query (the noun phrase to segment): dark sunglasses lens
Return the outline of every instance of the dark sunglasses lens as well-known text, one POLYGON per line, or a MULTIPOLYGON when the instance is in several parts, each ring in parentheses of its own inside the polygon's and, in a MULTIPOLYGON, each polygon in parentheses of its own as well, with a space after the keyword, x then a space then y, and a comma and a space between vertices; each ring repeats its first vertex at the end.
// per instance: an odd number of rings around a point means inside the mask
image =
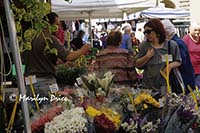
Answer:
POLYGON ((152 30, 147 30, 142 33, 146 34, 150 34, 152 30))

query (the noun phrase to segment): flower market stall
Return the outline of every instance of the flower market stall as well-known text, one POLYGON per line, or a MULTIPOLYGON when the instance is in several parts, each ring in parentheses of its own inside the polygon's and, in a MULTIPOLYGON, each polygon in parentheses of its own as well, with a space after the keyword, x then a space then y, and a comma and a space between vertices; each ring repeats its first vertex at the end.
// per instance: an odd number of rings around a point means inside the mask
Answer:
MULTIPOLYGON (((25 128, 25 132, 40 133, 69 133, 125 133, 129 132, 138 133, 145 133, 154 132, 171 133, 195 131, 200 131, 199 107, 200 99, 200 93, 198 89, 192 91, 189 86, 190 94, 186 95, 183 93, 178 95, 171 92, 169 85, 163 88, 162 92, 154 92, 146 88, 141 88, 139 83, 131 86, 120 84, 115 84, 113 78, 114 80, 115 75, 109 71, 102 73, 98 73, 92 72, 93 68, 93 62, 97 51, 94 49, 87 55, 83 56, 75 61, 58 67, 57 78, 58 83, 62 90, 54 93, 50 93, 48 98, 45 97, 40 99, 32 99, 36 107, 36 110, 29 108, 26 99, 22 103, 22 112, 16 112, 18 102, 19 104, 20 99, 16 97, 6 132, 14 132, 13 127, 19 122, 21 127, 25 128), (46 100, 47 99, 51 103, 41 108, 37 104, 46 100), (15 119, 16 114, 23 117, 24 121, 21 123, 15 119)), ((19 52, 15 50, 16 61, 15 61, 19 69, 17 69, 20 89, 22 95, 25 95, 25 88, 23 77, 21 70, 21 60, 18 60, 19 56, 19 52)), ((18 50, 18 45, 13 45, 13 49, 18 50)), ((46 9, 41 4, 41 10, 46 9)), ((16 40, 16 36, 13 35, 13 40, 16 40)), ((21 16, 21 12, 19 12, 19 19, 21 16)), ((16 8, 16 11, 23 11, 16 8)), ((14 25, 12 20, 10 25, 14 25)), ((64 5, 58 5, 64 8, 64 5)), ((14 29, 10 29, 13 33, 14 29)), ((29 39, 26 44, 29 44, 29 39)), ((26 48, 31 48, 26 45, 26 48)), ((29 18, 30 14, 26 16, 29 18)), ((39 27, 42 25, 35 25, 39 27)), ((30 3, 26 1, 28 5, 30 3)), ((51 52, 55 52, 53 49, 51 52)))
POLYGON ((132 133, 158 132, 168 133, 175 132, 187 132, 191 130, 198 131, 200 127, 198 102, 200 98, 200 92, 197 90, 191 91, 190 95, 186 95, 182 94, 178 95, 174 93, 167 93, 167 87, 162 97, 158 98, 153 96, 150 90, 147 89, 133 88, 126 86, 113 84, 113 79, 114 75, 109 71, 101 75, 94 73, 86 74, 78 78, 76 84, 73 88, 65 88, 63 92, 58 92, 57 97, 61 98, 58 100, 51 100, 57 103, 55 103, 41 114, 34 115, 31 126, 33 133, 44 131, 46 133, 56 132, 63 133, 69 132, 98 133, 113 133, 120 132, 118 133, 134 132, 132 133), (66 100, 62 100, 64 96, 66 100))

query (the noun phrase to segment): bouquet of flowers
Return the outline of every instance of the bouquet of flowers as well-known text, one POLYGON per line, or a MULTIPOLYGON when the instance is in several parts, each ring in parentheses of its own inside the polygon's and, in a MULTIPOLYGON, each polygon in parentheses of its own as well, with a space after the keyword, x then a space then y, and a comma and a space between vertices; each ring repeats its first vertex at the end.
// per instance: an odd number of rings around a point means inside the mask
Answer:
MULTIPOLYGON (((51 106, 46 106, 40 110, 42 111, 40 112, 33 112, 33 117, 31 119, 32 123, 31 121, 31 128, 33 133, 37 133, 38 132, 43 131, 46 123, 52 121, 54 118, 55 117, 61 114, 61 112, 67 108, 70 108, 74 106, 74 105, 71 100, 66 97, 62 97, 61 99, 63 98, 65 100, 61 100, 61 103, 59 102, 55 102, 50 105, 51 106)), ((63 93, 68 93, 66 92, 58 92, 62 94, 63 93)), ((57 97, 58 99, 57 100, 60 98, 58 97, 57 97)))
MULTIPOLYGON (((164 130, 166 131, 164 132, 169 132, 173 130, 173 131, 180 132, 187 132, 189 128, 195 121, 198 115, 197 115, 199 111, 195 108, 195 104, 194 100, 191 95, 177 96, 175 94, 173 94, 172 94, 168 103, 168 105, 166 105, 168 108, 168 112, 171 112, 166 115, 164 120, 166 127, 164 130), (172 107, 174 108, 171 108, 172 107)), ((169 100, 169 97, 168 98, 169 100)))
POLYGON ((97 76, 96 73, 89 74, 86 76, 82 76, 81 79, 81 83, 79 84, 82 84, 83 88, 87 89, 89 92, 93 92, 96 97, 101 96, 108 96, 109 91, 111 86, 113 82, 113 80, 114 74, 113 76, 112 72, 109 71, 105 73, 104 72, 103 76, 97 76))
POLYGON ((113 123, 115 127, 115 130, 118 129, 121 122, 121 115, 117 112, 109 108, 102 107, 102 108, 98 110, 98 109, 91 107, 93 106, 88 106, 86 110, 86 112, 90 118, 91 117, 95 119, 98 115, 99 116, 101 117, 99 117, 97 118, 105 120, 105 123, 102 123, 101 121, 102 126, 105 124, 106 125, 107 120, 103 119, 106 117, 106 119, 107 119, 113 123), (99 115, 101 115, 103 114, 106 116, 101 116, 99 115))
POLYGON ((157 119, 156 123, 155 121, 154 123, 149 121, 150 122, 143 123, 143 126, 138 120, 130 119, 128 120, 130 121, 126 121, 121 124, 121 130, 119 131, 124 132, 131 132, 136 133, 140 132, 144 133, 155 132, 158 130, 160 123, 161 122, 160 119, 157 119))
POLYGON ((133 101, 133 103, 132 103, 135 108, 134 108, 136 113, 139 112, 142 117, 145 117, 146 115, 147 119, 148 119, 152 120, 156 118, 156 117, 152 115, 156 115, 157 117, 158 113, 158 110, 160 106, 160 103, 156 100, 149 94, 144 92, 141 92, 141 93, 137 95, 133 101))
POLYGON ((44 129, 44 127, 46 123, 51 121, 51 119, 52 121, 54 117, 58 115, 63 111, 63 107, 61 106, 56 106, 54 107, 53 107, 46 112, 42 114, 38 115, 41 116, 35 120, 32 121, 31 125, 31 129, 33 133, 36 133, 44 129))
POLYGON ((130 91, 127 89, 126 88, 127 94, 128 95, 124 95, 123 102, 121 102, 124 108, 125 117, 124 121, 121 125, 120 128, 120 132, 136 132, 134 133, 141 132, 152 132, 158 130, 160 123, 161 122, 158 116, 158 112, 160 108, 160 103, 153 98, 150 94, 150 91, 148 90, 143 91, 139 89, 131 91, 130 91), (156 112, 156 117, 155 115, 156 112))
POLYGON ((101 114, 101 115, 96 116, 94 120, 94 125, 96 129, 96 132, 99 133, 115 133, 116 129, 116 127, 112 121, 105 116, 105 114, 101 114))
POLYGON ((79 107, 77 107, 72 109, 63 111, 60 115, 56 116, 52 121, 45 124, 45 133, 49 133, 56 132, 60 133, 73 132, 73 133, 80 132, 87 132, 87 124, 88 122, 85 116, 85 112, 83 108, 79 107))
POLYGON ((144 110, 148 108, 148 105, 152 105, 154 107, 159 108, 160 106, 159 102, 155 100, 152 96, 146 93, 142 93, 144 92, 141 93, 138 95, 137 96, 134 100, 134 104, 140 108, 142 110, 144 110))

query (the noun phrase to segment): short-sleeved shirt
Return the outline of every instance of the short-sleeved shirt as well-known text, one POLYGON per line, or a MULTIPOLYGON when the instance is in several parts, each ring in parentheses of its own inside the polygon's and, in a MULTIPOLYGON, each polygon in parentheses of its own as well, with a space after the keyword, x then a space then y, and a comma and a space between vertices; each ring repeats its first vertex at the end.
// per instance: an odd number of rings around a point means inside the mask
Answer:
POLYGON ((198 42, 194 42, 194 41, 189 34, 188 34, 184 36, 183 39, 186 44, 187 45, 190 56, 191 61, 194 69, 195 75, 200 74, 200 43, 198 42))
POLYGON ((25 62, 26 66, 25 71, 25 76, 31 75, 42 76, 40 77, 47 76, 55 76, 56 74, 56 63, 58 58, 59 58, 65 62, 66 60, 66 58, 69 53, 69 52, 65 47, 61 45, 58 39, 49 32, 45 30, 46 31, 41 32, 32 42, 32 47, 31 51, 27 51, 24 58, 25 58, 25 62), (50 49, 51 49, 55 48, 57 51, 57 55, 50 52, 49 50, 45 51, 45 47, 47 47, 48 45, 50 49))
MULTIPOLYGON (((155 55, 144 65, 142 69, 144 69, 142 84, 143 88, 148 89, 159 90, 161 87, 166 85, 166 81, 165 80, 160 73, 160 70, 164 68, 166 66, 166 62, 162 61, 162 55, 168 54, 168 41, 166 41, 164 42, 164 46, 161 48, 154 48, 151 45, 148 41, 146 41, 142 43, 141 44, 139 47, 139 51, 135 58, 136 60, 144 56, 147 52, 149 48, 152 48, 154 49, 155 53, 155 55)), ((173 60, 173 61, 177 61, 181 62, 182 61, 179 50, 178 46, 175 41, 170 41, 171 47, 170 45, 170 50, 172 54, 173 60)))

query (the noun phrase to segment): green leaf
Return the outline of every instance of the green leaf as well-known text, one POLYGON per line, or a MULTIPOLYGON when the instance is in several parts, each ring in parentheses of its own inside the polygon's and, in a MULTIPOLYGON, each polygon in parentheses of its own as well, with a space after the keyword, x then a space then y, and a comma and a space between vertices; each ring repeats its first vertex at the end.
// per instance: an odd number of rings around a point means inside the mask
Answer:
POLYGON ((56 48, 52 48, 51 51, 52 54, 58 55, 58 50, 56 48))
POLYGON ((52 25, 48 27, 49 31, 52 33, 57 31, 58 30, 58 26, 56 25, 52 25))
POLYGON ((33 29, 30 28, 28 29, 24 32, 24 37, 26 41, 33 41, 31 40, 35 37, 36 31, 33 29))
POLYGON ((17 33, 20 33, 22 29, 21 24, 18 20, 17 22, 16 20, 15 25, 17 33))
POLYGON ((31 50, 32 49, 31 42, 25 42, 24 45, 24 49, 27 50, 31 50))
POLYGON ((45 54, 47 54, 48 50, 49 52, 49 47, 50 46, 46 45, 43 52, 45 54))
POLYGON ((48 41, 46 42, 52 44, 53 42, 54 41, 50 38, 47 38, 46 36, 45 40, 48 41))

